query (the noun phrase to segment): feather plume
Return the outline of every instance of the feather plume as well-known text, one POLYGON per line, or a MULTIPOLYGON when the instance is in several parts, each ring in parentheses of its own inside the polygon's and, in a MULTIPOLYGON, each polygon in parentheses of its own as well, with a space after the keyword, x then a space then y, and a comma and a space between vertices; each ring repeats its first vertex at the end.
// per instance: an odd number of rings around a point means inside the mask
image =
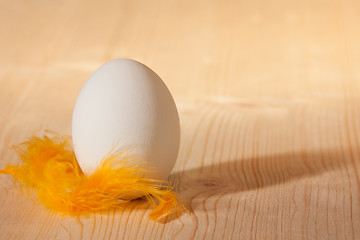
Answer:
POLYGON ((150 204, 154 208, 148 217, 153 220, 160 220, 169 215, 173 214, 177 215, 185 211, 187 211, 180 196, 174 192, 169 185, 160 181, 143 177, 143 173, 148 172, 143 164, 134 162, 132 156, 125 150, 112 155, 110 154, 104 158, 99 166, 93 174, 89 175, 84 174, 78 164, 74 153, 69 142, 69 138, 63 137, 49 137, 45 136, 41 138, 37 137, 32 137, 28 141, 14 147, 23 163, 21 166, 6 166, 4 170, 0 170, 0 174, 10 174, 24 187, 36 190, 38 200, 49 209, 53 211, 64 215, 79 216, 114 208, 122 208, 126 207, 126 203, 134 199, 141 197, 145 198, 150 204))

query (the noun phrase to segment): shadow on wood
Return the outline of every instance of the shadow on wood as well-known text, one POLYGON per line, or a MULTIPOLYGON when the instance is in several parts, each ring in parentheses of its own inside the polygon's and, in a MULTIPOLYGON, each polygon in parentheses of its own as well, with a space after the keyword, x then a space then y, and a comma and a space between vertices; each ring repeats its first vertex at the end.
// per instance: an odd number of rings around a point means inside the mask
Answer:
POLYGON ((354 164, 350 154, 351 149, 339 149, 337 150, 330 150, 318 152, 302 152, 286 153, 269 156, 265 156, 248 159, 230 159, 219 162, 209 166, 205 166, 186 170, 172 174, 169 178, 174 184, 176 190, 183 198, 186 204, 194 211, 197 207, 198 203, 215 195, 224 195, 237 192, 247 192, 281 184, 285 184, 294 181, 298 181, 304 178, 309 178, 316 177, 335 170, 347 169, 348 165, 354 164))

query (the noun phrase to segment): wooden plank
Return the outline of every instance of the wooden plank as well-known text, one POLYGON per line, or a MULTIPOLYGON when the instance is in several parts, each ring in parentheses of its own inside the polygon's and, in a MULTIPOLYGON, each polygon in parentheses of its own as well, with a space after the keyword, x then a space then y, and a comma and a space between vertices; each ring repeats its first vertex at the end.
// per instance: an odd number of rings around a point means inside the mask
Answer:
POLYGON ((182 1, 109 1, 102 3, 95 1, 0 1, 0 168, 19 161, 9 146, 23 141, 34 133, 41 134, 47 129, 63 134, 70 134, 72 109, 81 87, 94 70, 108 60, 120 57, 133 58, 148 65, 162 77, 175 97, 180 113, 182 132, 180 152, 174 171, 170 177, 192 212, 164 224, 148 220, 149 211, 145 203, 137 200, 124 210, 113 210, 92 216, 78 218, 64 217, 51 213, 16 187, 9 176, 0 175, 0 239, 337 239, 360 239, 360 137, 360 101, 359 97, 360 75, 360 2, 352 0, 316 1, 182 1))

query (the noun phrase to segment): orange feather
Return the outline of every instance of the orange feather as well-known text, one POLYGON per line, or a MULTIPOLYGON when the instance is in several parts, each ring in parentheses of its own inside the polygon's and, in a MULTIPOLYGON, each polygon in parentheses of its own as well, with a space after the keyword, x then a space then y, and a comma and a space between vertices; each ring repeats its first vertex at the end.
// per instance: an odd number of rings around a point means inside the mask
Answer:
POLYGON ((15 148, 23 163, 21 166, 7 166, 4 170, 0 170, 0 174, 10 174, 23 186, 36 190, 38 200, 48 208, 53 211, 64 215, 79 216, 113 208, 125 207, 127 202, 140 197, 144 197, 154 208, 149 216, 153 220, 160 220, 171 214, 178 214, 187 211, 180 196, 174 192, 169 185, 160 181, 143 177, 143 174, 147 171, 142 163, 134 163, 133 159, 126 150, 115 154, 106 156, 93 174, 89 175, 84 174, 78 164, 74 153, 70 146, 68 138, 50 137, 45 136, 41 138, 37 137, 33 137, 28 141, 20 145, 15 148))

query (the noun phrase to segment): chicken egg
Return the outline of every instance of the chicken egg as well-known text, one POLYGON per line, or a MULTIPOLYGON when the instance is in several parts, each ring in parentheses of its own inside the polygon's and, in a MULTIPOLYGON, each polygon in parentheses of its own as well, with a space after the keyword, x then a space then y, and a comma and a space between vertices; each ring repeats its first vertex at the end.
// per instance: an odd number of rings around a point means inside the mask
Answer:
POLYGON ((178 112, 172 96, 165 84, 158 75, 149 68, 141 63, 128 59, 115 59, 104 64, 92 74, 83 87, 78 97, 73 111, 72 124, 72 130, 73 146, 78 163, 84 173, 91 174, 99 165, 104 157, 115 147, 114 152, 131 149, 131 154, 134 154, 136 161, 143 162, 153 171, 145 175, 148 177, 163 180, 167 178, 172 170, 178 154, 180 139, 180 128, 178 112))

